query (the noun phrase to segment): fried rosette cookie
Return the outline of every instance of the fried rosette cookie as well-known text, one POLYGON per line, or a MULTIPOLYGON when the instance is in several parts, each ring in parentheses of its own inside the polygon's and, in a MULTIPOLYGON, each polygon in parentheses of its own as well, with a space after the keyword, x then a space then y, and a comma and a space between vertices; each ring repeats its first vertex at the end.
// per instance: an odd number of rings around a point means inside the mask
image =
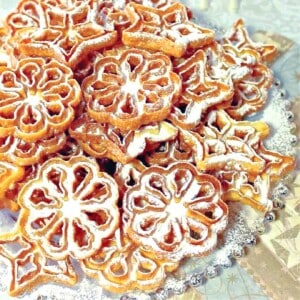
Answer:
POLYGON ((13 297, 19 296, 25 292, 29 292, 38 285, 48 283, 55 283, 67 285, 74 285, 78 282, 78 277, 69 257, 63 260, 54 260, 43 255, 37 243, 28 240, 18 232, 1 235, 0 238, 0 255, 8 261, 10 266, 10 283, 8 289, 9 295, 13 297))
POLYGON ((253 60, 257 60, 256 59, 257 52, 251 50, 252 52, 250 56, 248 52, 245 53, 240 51, 225 51, 224 47, 216 41, 214 41, 201 49, 205 52, 207 61, 206 68, 208 74, 212 79, 220 81, 226 84, 234 87, 234 83, 241 81, 244 78, 251 72, 250 68, 253 64, 253 60), (251 55, 254 54, 255 56, 251 55))
MULTIPOLYGON (((134 2, 144 7, 148 7, 160 9, 165 9, 177 1, 169 0, 137 0, 130 1, 128 0, 121 1, 113 0, 105 0, 103 1, 99 1, 98 10, 97 16, 99 15, 105 20, 105 24, 107 24, 118 31, 120 35, 122 35, 122 31, 129 27, 131 23, 130 19, 126 10, 126 7, 129 3, 134 2)), ((192 13, 187 7, 187 12, 189 20, 192 17, 192 13)))
POLYGON ((286 175, 294 170, 295 166, 295 160, 292 156, 283 155, 274 151, 266 150, 262 143, 259 143, 257 150, 258 155, 264 160, 264 169, 258 174, 254 176, 250 172, 232 171, 219 171, 217 175, 220 180, 221 180, 224 192, 224 201, 237 201, 249 205, 257 210, 265 212, 273 209, 273 204, 271 192, 275 184, 286 175))
POLYGON ((233 119, 224 111, 220 110, 221 111, 212 111, 207 116, 204 124, 200 125, 195 131, 195 136, 200 140, 203 147, 203 157, 196 158, 196 164, 198 169, 206 172, 227 170, 245 171, 255 175, 259 174, 265 168, 265 161, 257 152, 257 147, 261 141, 267 137, 269 133, 269 127, 263 122, 257 121, 253 122, 249 121, 237 121, 233 119))
POLYGON ((130 20, 131 25, 122 32, 122 40, 125 45, 133 47, 138 47, 144 49, 156 51, 160 51, 170 56, 179 57, 183 56, 187 50, 201 47, 210 43, 214 37, 214 32, 209 29, 203 28, 190 21, 189 20, 187 11, 184 5, 178 2, 177 2, 163 9, 159 9, 148 7, 134 3, 129 4, 126 11, 130 20))
POLYGON ((68 257, 83 259, 93 254, 101 247, 103 239, 113 234, 119 224, 119 210, 117 206, 118 194, 118 188, 113 178, 105 173, 100 171, 95 161, 84 157, 77 156, 67 161, 57 158, 50 159, 40 167, 37 177, 24 185, 18 197, 18 201, 21 208, 18 225, 20 232, 29 240, 37 243, 44 254, 53 259, 64 259, 68 257))
POLYGON ((265 65, 261 64, 258 64, 251 67, 251 72, 239 82, 235 84, 235 93, 232 101, 230 106, 226 110, 230 115, 236 119, 241 120, 243 117, 259 111, 265 104, 268 96, 268 91, 273 81, 273 75, 271 70, 265 65))
POLYGON ((122 131, 107 123, 99 123, 89 117, 85 114, 73 122, 69 128, 69 132, 72 137, 77 140, 78 144, 90 155, 97 158, 108 158, 125 164, 132 160, 145 151, 148 144, 164 141, 171 139, 177 134, 177 128, 165 121, 148 125, 142 126, 137 130, 122 131))
POLYGON ((226 55, 230 55, 236 59, 234 60, 242 60, 243 64, 248 66, 250 71, 243 79, 235 84, 235 94, 231 106, 227 111, 230 115, 237 119, 241 119, 245 116, 258 111, 263 107, 267 99, 267 94, 273 80, 273 76, 272 72, 265 63, 273 59, 276 54, 276 49, 274 45, 265 45, 253 42, 249 36, 243 21, 239 19, 221 41, 221 43, 226 55))
POLYGON ((271 70, 265 64, 261 62, 260 54, 255 49, 249 48, 244 48, 238 49, 231 45, 227 44, 222 45, 216 42, 215 42, 203 48, 207 58, 207 71, 210 77, 223 83, 233 88, 234 94, 226 110, 233 117, 237 119, 241 119, 247 115, 257 112, 263 107, 267 100, 268 92, 273 80, 273 75, 271 70))
POLYGON ((44 12, 41 6, 41 1, 35 0, 21 0, 18 5, 15 11, 8 15, 6 19, 6 24, 10 31, 12 36, 17 32, 25 28, 33 28, 31 27, 40 28, 38 27, 44 28, 46 25, 46 20, 44 12))
POLYGON ((101 123, 109 123, 123 130, 132 130, 137 129, 142 125, 163 120, 167 117, 171 109, 171 106, 177 99, 181 90, 181 82, 179 76, 172 71, 172 65, 170 59, 166 55, 159 53, 153 53, 143 50, 132 48, 132 49, 121 51, 120 56, 119 54, 103 57, 96 61, 94 68, 94 73, 83 81, 82 88, 83 94, 86 101, 89 115, 94 119, 101 123))
POLYGON ((114 44, 117 40, 117 33, 113 28, 109 30, 107 25, 101 16, 96 14, 97 10, 97 1, 86 0, 80 1, 52 1, 44 0, 40 1, 32 0, 22 0, 14 13, 11 13, 7 18, 7 25, 11 32, 12 36, 9 43, 14 46, 18 45, 18 50, 19 54, 28 55, 35 55, 54 58, 74 69, 83 57, 89 53, 114 44))
POLYGON ((12 135, 27 142, 34 142, 40 139, 53 136, 55 134, 65 131, 72 121, 74 117, 74 109, 79 103, 81 99, 81 92, 79 84, 73 78, 73 73, 69 68, 53 59, 33 58, 24 58, 19 61, 16 68, 12 68, 6 67, 0 68, 0 136, 4 137, 12 135))
POLYGON ((137 246, 125 235, 118 229, 112 238, 108 239, 102 249, 94 255, 82 261, 83 270, 90 276, 97 279, 103 288, 112 292, 122 293, 128 291, 138 288, 144 291, 152 291, 161 286, 166 276, 166 272, 172 271, 178 267, 179 262, 169 262, 166 260, 150 257, 144 249, 137 246))
POLYGON ((21 139, 11 136, 0 138, 0 159, 13 163, 18 166, 29 166, 43 162, 48 155, 56 155, 57 151, 61 151, 66 145, 67 140, 64 132, 53 137, 41 139, 34 142, 27 142, 21 139))
POLYGON ((222 192, 220 182, 213 176, 201 173, 191 164, 187 163, 175 163, 166 168, 154 166, 147 169, 142 173, 138 184, 128 189, 123 198, 123 206, 126 220, 128 220, 125 229, 130 238, 144 248, 154 253, 159 258, 168 259, 171 261, 177 261, 185 257, 194 256, 201 256, 206 254, 213 250, 217 242, 217 234, 223 231, 227 225, 228 213, 227 205, 222 200, 222 192))
POLYGON ((206 66, 207 62, 205 52, 201 50, 199 50, 187 59, 175 65, 174 71, 179 74, 182 81, 182 92, 178 101, 174 104, 169 119, 175 124, 185 129, 190 129, 195 127, 200 123, 201 119, 207 110, 215 108, 224 108, 229 106, 232 97, 234 93, 233 87, 217 80, 210 78, 206 70, 206 66))

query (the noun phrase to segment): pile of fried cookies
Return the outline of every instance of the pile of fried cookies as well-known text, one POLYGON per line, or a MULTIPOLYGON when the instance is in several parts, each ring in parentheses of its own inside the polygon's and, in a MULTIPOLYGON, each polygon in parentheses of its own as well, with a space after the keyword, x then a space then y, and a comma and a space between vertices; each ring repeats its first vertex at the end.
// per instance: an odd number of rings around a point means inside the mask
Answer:
POLYGON ((162 286, 167 273, 176 270, 184 258, 205 256, 215 249, 218 238, 228 224, 228 201, 237 201, 262 212, 272 210, 270 190, 277 181, 294 168, 294 158, 265 149, 264 141, 269 135, 269 126, 261 121, 247 121, 245 117, 262 109, 268 97, 268 90, 272 84, 272 72, 266 64, 275 57, 275 46, 255 43, 250 38, 242 20, 238 20, 223 38, 216 39, 213 31, 193 23, 192 12, 181 3, 167 0, 106 1, 84 0, 21 0, 15 11, 8 15, 0 31, 0 208, 16 217, 14 228, 3 230, 0 236, 0 254, 11 264, 9 295, 16 296, 46 282, 74 285, 80 280, 73 264, 76 260, 86 275, 96 279, 102 287, 112 292, 121 293, 136 289, 152 291, 162 286))

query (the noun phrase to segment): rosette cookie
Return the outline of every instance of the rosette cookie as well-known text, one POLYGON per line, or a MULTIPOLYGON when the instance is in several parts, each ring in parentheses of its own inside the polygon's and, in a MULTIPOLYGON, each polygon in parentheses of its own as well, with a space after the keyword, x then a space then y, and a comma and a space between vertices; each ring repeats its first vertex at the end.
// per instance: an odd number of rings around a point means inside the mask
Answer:
POLYGON ((13 47, 17 45, 17 53, 25 55, 36 55, 44 57, 51 57, 56 59, 68 66, 74 69, 83 57, 91 52, 114 44, 117 40, 117 33, 113 28, 109 29, 103 18, 98 15, 96 19, 97 7, 97 1, 86 0, 80 1, 53 1, 43 0, 39 1, 31 0, 23 0, 19 5, 16 10, 7 17, 7 23, 8 27, 11 31, 12 37, 9 41, 13 47))
POLYGON ((72 285, 76 284, 78 280, 78 277, 69 257, 63 260, 54 260, 42 254, 42 253, 37 243, 28 240, 18 232, 15 233, 9 233, 0 236, 0 255, 8 261, 10 265, 10 283, 8 289, 10 296, 18 296, 27 291, 31 291, 36 286, 44 283, 55 282, 59 284, 72 285))
POLYGON ((217 176, 221 180, 224 191, 224 201, 238 201, 242 203, 247 204, 256 209, 265 212, 273 209, 273 204, 271 192, 275 184, 286 175, 294 170, 295 166, 295 160, 292 156, 283 155, 279 153, 265 149, 261 141, 257 147, 257 153, 264 161, 264 167, 262 171, 253 176, 250 172, 236 171, 227 171, 223 170, 218 172, 217 176))
POLYGON ((207 115, 204 123, 195 129, 195 135, 200 141, 203 146, 203 156, 196 159, 196 164, 198 169, 207 172, 214 172, 224 170, 246 171, 250 174, 257 175, 265 168, 265 161, 257 152, 257 148, 260 142, 268 136, 269 132, 269 127, 263 122, 257 121, 253 122, 249 121, 237 121, 233 119, 224 111, 220 110, 221 111, 212 111, 207 115))
POLYGON ((94 255, 82 261, 83 270, 90 276, 98 280, 101 286, 105 289, 116 293, 121 293, 138 288, 144 291, 151 291, 160 287, 166 277, 166 271, 170 272, 177 268, 180 262, 169 262, 166 260, 150 257, 147 252, 142 248, 137 246, 125 235, 118 229, 112 238, 108 239, 102 249, 94 255))
POLYGON ((15 69, 7 67, 0 68, 0 136, 5 137, 9 135, 19 138, 27 142, 32 142, 64 132, 68 128, 74 117, 74 108, 79 105, 81 98, 81 92, 80 87, 73 77, 71 69, 53 59, 33 58, 20 59, 15 69))
POLYGON ((0 159, 13 163, 18 166, 29 166, 40 163, 44 161, 48 155, 57 155, 57 152, 62 150, 66 145, 67 138, 64 132, 53 137, 41 139, 34 142, 27 142, 21 139, 11 136, 7 136, 3 138, 0 137, 0 159))
POLYGON ((83 259, 91 255, 101 247, 103 239, 113 234, 119 224, 119 210, 116 204, 118 199, 118 188, 113 178, 99 170, 95 161, 84 157, 77 156, 67 161, 57 158, 50 159, 41 166, 36 177, 23 186, 18 198, 21 209, 18 224, 20 231, 25 238, 38 244, 44 254, 53 259, 64 259, 68 257, 83 259))
POLYGON ((203 28, 190 21, 188 15, 187 11, 184 5, 178 2, 177 2, 163 9, 159 9, 148 7, 134 3, 127 5, 127 11, 131 24, 131 25, 122 32, 122 40, 125 45, 149 50, 160 51, 170 56, 179 57, 183 56, 187 50, 201 47, 212 42, 215 33, 209 29, 203 28))
POLYGON ((208 74, 212 79, 220 81, 234 88, 234 83, 241 81, 245 77, 251 72, 250 68, 253 64, 253 61, 256 61, 258 55, 256 51, 250 50, 251 52, 228 51, 226 52, 223 46, 214 40, 212 43, 206 46, 202 49, 205 53, 207 62, 206 66, 206 70, 208 74))
POLYGON ((207 62, 205 52, 199 50, 188 58, 175 66, 174 70, 179 74, 182 81, 182 92, 178 101, 174 104, 169 119, 175 124, 185 129, 191 129, 197 126, 201 121, 201 119, 208 109, 228 107, 231 101, 231 99, 234 93, 233 87, 214 79, 210 78, 206 70, 206 64, 207 62))
POLYGON ((226 111, 233 117, 238 120, 242 119, 245 116, 249 115, 258 111, 265 105, 268 95, 268 91, 271 86, 273 80, 273 76, 272 72, 266 65, 262 64, 257 64, 251 67, 251 72, 239 82, 235 84, 235 93, 232 101, 230 107, 226 108, 226 111))
POLYGON ((236 201, 247 204, 256 209, 265 212, 273 209, 273 204, 271 192, 275 184, 286 175, 294 170, 295 166, 295 160, 292 156, 283 155, 274 151, 266 150, 262 143, 259 143, 257 150, 258 155, 264 160, 264 169, 255 176, 251 175, 250 172, 236 171, 219 171, 217 175, 220 180, 221 180, 224 192, 224 201, 236 201))
POLYGON ((155 253, 156 257, 160 259, 167 259, 171 261, 178 261, 185 257, 205 255, 215 248, 217 241, 217 235, 224 230, 227 224, 228 214, 228 209, 226 204, 222 200, 222 192, 220 182, 213 176, 206 174, 200 173, 191 163, 173 163, 167 168, 154 166, 149 168, 142 172, 138 184, 128 189, 123 198, 124 217, 127 221, 124 227, 130 238, 147 250, 155 253))
MULTIPOLYGON (((131 22, 127 12, 126 7, 129 3, 134 2, 144 7, 150 7, 160 9, 165 9, 177 1, 173 0, 157 0, 159 1, 153 0, 135 0, 131 1, 127 0, 124 1, 110 0, 99 1, 98 11, 97 15, 101 15, 105 22, 114 28, 122 35, 122 31, 130 26, 131 22)), ((191 19, 192 15, 191 11, 187 8, 188 19, 191 19)))
POLYGON ((250 48, 244 48, 238 49, 230 44, 220 44, 215 42, 203 48, 207 56, 207 71, 210 77, 223 83, 233 88, 234 94, 226 110, 232 116, 237 119, 241 119, 245 116, 258 111, 261 109, 267 100, 268 90, 272 84, 273 76, 272 72, 261 60, 260 54, 254 49, 250 48))
POLYGON ((166 55, 159 53, 151 53, 146 50, 133 49, 125 50, 119 54, 106 56, 96 61, 94 68, 94 73, 83 81, 82 86, 83 95, 87 103, 88 112, 91 117, 101 123, 108 123, 123 130, 134 130, 145 124, 160 121, 166 118, 170 111, 172 105, 177 99, 181 90, 181 82, 179 76, 172 71, 172 65, 170 59, 166 55))

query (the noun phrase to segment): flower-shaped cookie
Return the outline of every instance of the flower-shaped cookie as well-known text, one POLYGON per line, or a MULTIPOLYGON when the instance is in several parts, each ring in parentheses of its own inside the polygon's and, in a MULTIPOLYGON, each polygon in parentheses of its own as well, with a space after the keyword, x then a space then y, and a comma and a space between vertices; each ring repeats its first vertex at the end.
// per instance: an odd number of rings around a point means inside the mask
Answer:
POLYGON ((73 77, 71 69, 53 59, 33 58, 25 58, 18 61, 18 66, 14 69, 6 67, 0 69, 0 136, 4 137, 8 135, 12 135, 27 142, 33 142, 46 137, 50 137, 65 130, 70 124, 74 117, 74 109, 79 103, 81 99, 81 93, 80 86, 73 77))
POLYGON ((132 160, 145 151, 148 145, 151 144, 172 139, 177 135, 177 128, 165 121, 148 125, 142 126, 137 130, 122 131, 107 123, 98 123, 84 114, 72 123, 69 129, 70 134, 87 153, 96 158, 109 158, 124 164, 132 160))
POLYGON ((20 46, 18 50, 21 54, 30 55, 36 55, 49 57, 53 57, 74 69, 82 58, 84 56, 91 52, 114 44, 117 39, 117 33, 113 28, 108 30, 105 21, 101 16, 96 14, 97 10, 97 1, 83 0, 85 1, 52 1, 48 0, 36 1, 24 0, 19 5, 16 11, 8 16, 7 20, 7 24, 12 33, 11 44, 20 46))
POLYGON ((83 81, 82 90, 87 104, 89 116, 101 123, 109 123, 123 130, 131 130, 138 129, 141 125, 164 120, 169 113, 172 104, 176 101, 181 90, 181 82, 179 76, 172 71, 172 65, 170 59, 166 55, 159 53, 151 53, 145 50, 134 49, 122 50, 120 55, 115 55, 103 57, 96 61, 94 69, 94 73, 83 81))
POLYGON ((28 240, 36 242, 45 254, 52 259, 63 259, 71 256, 77 259, 83 259, 91 255, 101 247, 103 239, 113 234, 119 224, 119 210, 116 204, 118 199, 118 188, 113 178, 107 174, 99 171, 98 166, 94 160, 78 156, 67 161, 57 158, 50 159, 41 166, 35 179, 23 186, 18 198, 21 209, 19 220, 19 229, 28 240))
POLYGON ((147 169, 142 173, 138 184, 128 189, 123 198, 123 206, 127 223, 125 229, 131 239, 144 248, 155 253, 156 257, 168 259, 171 261, 177 261, 185 257, 205 255, 213 249, 216 245, 218 233, 224 230, 227 224, 228 214, 227 206, 222 200, 222 194, 220 182, 213 176, 201 173, 190 163, 179 163, 172 163, 168 168, 154 166, 147 169))
POLYGON ((33 142, 27 142, 21 139, 12 136, 8 136, 3 138, 0 137, 0 159, 11 162, 18 166, 32 166, 30 165, 41 163, 47 155, 54 155, 58 151, 62 150, 66 144, 66 136, 64 132, 53 137, 47 138, 33 142))
POLYGON ((97 279, 103 288, 112 292, 121 293, 138 288, 144 291, 150 291, 158 288, 162 283, 166 276, 166 271, 170 272, 177 268, 180 262, 168 262, 167 260, 159 259, 148 256, 148 253, 141 248, 135 245, 128 237, 121 233, 121 230, 117 230, 115 235, 107 241, 101 250, 94 255, 86 259, 82 262, 83 270, 89 275, 97 279))
POLYGON ((18 232, 16 233, 9 233, 0 236, 0 255, 8 260, 10 265, 10 278, 9 293, 11 297, 18 296, 26 291, 30 291, 38 285, 49 282, 55 282, 59 284, 72 285, 76 284, 78 280, 78 277, 69 257, 63 260, 53 260, 43 255, 37 244, 28 240, 18 232))
POLYGON ((46 20, 44 12, 41 3, 43 1, 33 0, 21 0, 18 5, 15 11, 8 15, 6 19, 6 24, 10 31, 11 35, 14 35, 18 31, 25 28, 32 28, 30 27, 40 28, 38 27, 44 28, 46 25, 46 20))
POLYGON ((214 35, 213 31, 199 26, 190 21, 189 20, 187 11, 184 5, 178 2, 177 2, 163 9, 159 9, 148 7, 134 3, 127 4, 127 12, 131 23, 130 27, 126 28, 122 33, 122 40, 124 44, 128 46, 157 51, 161 51, 171 56, 178 57, 183 56, 188 49, 198 48, 212 42, 214 35))
POLYGON ((185 129, 195 128, 200 122, 203 115, 208 109, 228 107, 231 101, 231 99, 234 93, 233 87, 220 81, 211 79, 208 75, 206 69, 206 56, 204 51, 198 50, 196 53, 176 66, 174 70, 179 74, 182 81, 182 93, 178 101, 173 105, 170 117, 173 123, 185 129))

